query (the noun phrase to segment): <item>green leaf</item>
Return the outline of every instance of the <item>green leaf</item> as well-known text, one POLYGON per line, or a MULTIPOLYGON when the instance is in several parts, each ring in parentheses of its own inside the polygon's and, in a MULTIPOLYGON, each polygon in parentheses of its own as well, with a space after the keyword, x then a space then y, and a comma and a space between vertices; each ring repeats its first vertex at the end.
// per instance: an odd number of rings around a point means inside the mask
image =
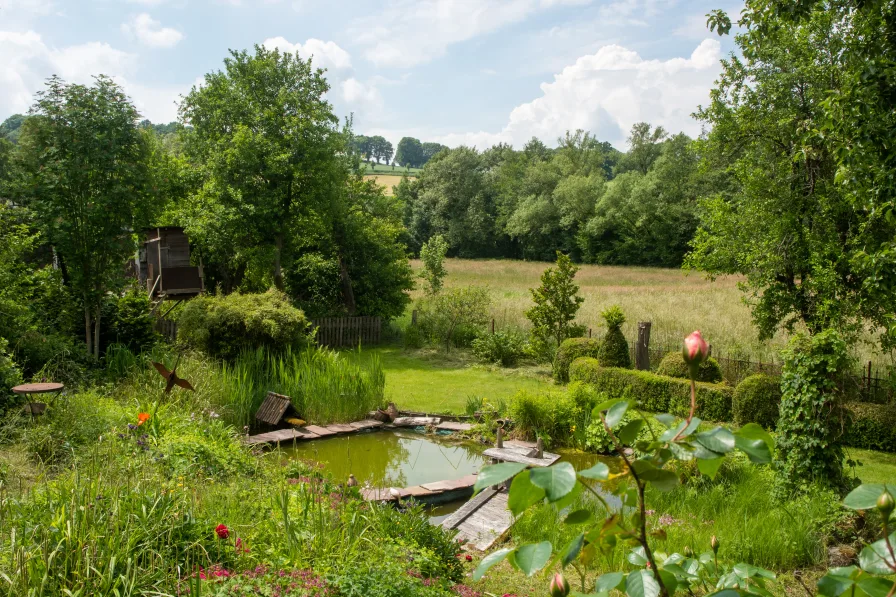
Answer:
POLYGON ((749 439, 736 434, 735 439, 736 447, 745 453, 752 462, 759 464, 765 464, 771 462, 772 458, 772 454, 767 443, 760 439, 749 439))
POLYGON ((818 581, 817 585, 820 595, 827 597, 838 597, 843 594, 854 585, 854 581, 850 575, 846 575, 836 574, 834 571, 830 571, 818 581))
POLYGON ((645 566, 649 561, 646 556, 646 552, 643 546, 639 546, 631 550, 627 556, 628 561, 635 566, 645 566))
POLYGON ((613 572, 602 575, 598 578, 595 585, 595 592, 602 592, 609 591, 613 589, 621 589, 625 578, 624 572, 613 572))
POLYGON ((606 425, 611 429, 615 428, 624 416, 629 406, 628 402, 623 400, 615 404, 608 409, 605 417, 606 425))
POLYGON ((617 438, 624 444, 629 444, 636 439, 645 422, 643 419, 639 418, 631 421, 622 427, 617 433, 617 438))
POLYGON ((550 542, 545 541, 540 543, 524 545, 515 550, 512 557, 512 563, 520 570, 530 577, 545 566, 551 557, 552 547, 550 542))
POLYGON ((530 479, 533 484, 545 490, 546 496, 549 501, 553 502, 559 500, 571 491, 574 487, 576 483, 576 473, 574 467, 569 462, 562 462, 551 466, 543 468, 532 469, 530 472, 530 479))
POLYGON ((600 420, 600 413, 607 410, 616 404, 624 400, 620 398, 615 398, 603 402, 594 407, 592 413, 594 420, 600 420))
POLYGON ((678 586, 678 581, 676 577, 671 572, 661 569, 660 568, 659 573, 662 580, 663 585, 668 590, 669 595, 673 595, 678 586))
POLYGON ((590 479, 601 480, 606 480, 609 476, 609 468, 604 462, 598 462, 593 466, 587 470, 578 471, 578 476, 590 479))
POLYGON ((655 415, 655 419, 663 425, 668 428, 672 426, 676 422, 677 418, 670 414, 663 413, 655 415))
POLYGON ((581 509, 573 512, 566 516, 564 523, 568 525, 577 525, 587 523, 592 517, 592 511, 585 509, 581 509))
POLYGON ((862 484, 850 492, 843 500, 843 505, 850 509, 859 510, 868 510, 876 508, 877 501, 884 491, 889 491, 892 496, 896 499, 896 485, 872 484, 862 484))
POLYGON ((508 507, 515 516, 518 516, 528 508, 544 499, 546 493, 543 489, 532 484, 530 478, 530 474, 519 474, 514 477, 509 489, 508 502, 508 507))
POLYGON ((473 573, 473 581, 479 581, 490 568, 504 560, 514 550, 510 549, 502 549, 488 555, 482 560, 473 573))
POLYGON ((646 470, 638 475, 640 478, 649 482, 661 491, 669 491, 673 489, 678 485, 679 479, 677 474, 669 470, 655 468, 646 470))
POLYGON ((584 534, 580 534, 569 543, 564 551, 561 561, 561 564, 564 568, 576 559, 584 544, 584 534))
MULTIPOLYGON (((739 429, 734 433, 735 437, 753 441, 759 440, 763 442, 766 446, 769 454, 773 454, 775 450, 775 443, 773 438, 769 433, 756 423, 748 423, 739 429)), ((738 444, 737 448, 747 451, 738 444)))
POLYGON ((485 488, 502 483, 526 469, 526 465, 517 463, 501 463, 499 464, 483 466, 477 477, 477 480, 474 486, 474 492, 478 492, 485 488))
POLYGON ((660 586, 650 570, 637 570, 629 574, 626 578, 625 588, 626 592, 629 597, 657 597, 660 592, 660 586))
POLYGON ((694 440, 709 450, 722 454, 730 453, 735 447, 735 437, 729 430, 720 427, 708 432, 702 432, 695 434, 694 440))
POLYGON ((724 457, 719 457, 711 460, 703 459, 698 459, 697 462, 698 469, 700 473, 707 476, 711 479, 714 479, 720 467, 724 461, 724 457))
POLYGON ((865 577, 860 579, 856 582, 857 586, 870 597, 886 597, 893 594, 893 590, 895 581, 877 577, 865 577))
MULTIPOLYGON (((860 553, 859 558, 859 565, 861 569, 868 573, 882 575, 888 575, 893 573, 892 566, 896 566, 896 561, 890 553, 887 547, 885 539, 880 539, 874 543, 865 547, 860 553)), ((892 545, 896 545, 896 531, 890 535, 889 539, 892 545)))

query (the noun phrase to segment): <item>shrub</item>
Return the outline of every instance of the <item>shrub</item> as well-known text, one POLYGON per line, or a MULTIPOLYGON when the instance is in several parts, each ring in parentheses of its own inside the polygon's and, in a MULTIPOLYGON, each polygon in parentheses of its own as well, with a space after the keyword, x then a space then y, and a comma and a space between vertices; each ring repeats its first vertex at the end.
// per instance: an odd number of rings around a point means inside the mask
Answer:
POLYGON ((422 331, 433 341, 443 345, 449 351, 451 346, 470 346, 475 337, 488 320, 488 313, 491 301, 487 287, 469 286, 465 287, 447 289, 436 295, 423 298, 417 304, 419 315, 418 321, 422 331))
POLYGON ((631 363, 628 343, 621 330, 621 326, 625 321, 625 317, 621 310, 618 306, 613 306, 601 313, 607 324, 607 332, 602 341, 598 358, 605 367, 612 367, 631 368, 631 363))
POLYGON ((178 319, 178 340, 203 351, 212 356, 230 360, 236 358, 243 350, 263 347, 276 351, 281 351, 306 344, 308 323, 302 311, 292 306, 284 293, 272 289, 263 294, 245 294, 235 293, 224 296, 206 296, 195 298, 188 303, 178 319))
POLYGON ((425 343, 425 338, 424 333, 418 325, 410 324, 405 329, 403 335, 403 340, 405 348, 410 348, 417 349, 422 348, 425 343))
POLYGON ((482 334, 472 342, 472 352, 480 361, 498 364, 505 367, 515 366, 526 350, 526 339, 523 334, 515 330, 501 330, 493 334, 489 333, 482 334))
POLYGON ((844 405, 847 412, 848 422, 844 439, 845 444, 854 447, 896 453, 896 406, 890 404, 886 405, 860 402, 849 402, 844 405))
MULTIPOLYGON (((600 366, 596 360, 585 357, 573 362, 570 369, 570 380, 593 384, 596 390, 607 394, 607 398, 622 398, 628 393, 639 401, 642 409, 653 412, 667 412, 686 417, 690 407, 690 381, 657 375, 650 372, 600 366)), ((731 419, 732 388, 719 384, 712 384, 697 382, 698 415, 702 420, 727 421, 731 419)))
POLYGON ((510 405, 510 417, 519 431, 528 439, 544 438, 546 442, 561 445, 569 441, 575 431, 577 425, 581 425, 584 413, 569 393, 563 391, 543 392, 535 393, 523 390, 517 393, 512 399, 510 405))
POLYGON ((560 382, 569 382, 569 369, 572 362, 579 357, 590 357, 597 358, 600 351, 601 344, 599 340, 588 338, 568 338, 562 342, 554 357, 553 366, 553 374, 555 379, 560 382))
POLYGON ((744 425, 748 423, 756 423, 768 430, 774 429, 777 423, 781 399, 780 378, 763 374, 755 374, 746 378, 738 384, 733 394, 732 413, 734 422, 739 425, 744 425))
POLYGON ((4 338, 0 337, 0 413, 19 402, 18 397, 11 392, 11 388, 22 382, 22 374, 20 369, 16 365, 11 356, 7 351, 8 343, 4 338))
POLYGON ((151 312, 151 303, 146 293, 136 286, 132 286, 121 296, 108 301, 104 306, 105 333, 106 339, 104 347, 114 344, 124 345, 133 352, 139 353, 149 349, 155 342, 154 321, 151 312))
MULTIPOLYGON (((685 379, 689 379, 689 369, 681 352, 670 352, 663 357, 656 371, 657 374, 675 378, 685 379)), ((697 375, 697 381, 712 383, 718 383, 722 381, 723 377, 720 366, 716 360, 710 357, 701 363, 697 375)))

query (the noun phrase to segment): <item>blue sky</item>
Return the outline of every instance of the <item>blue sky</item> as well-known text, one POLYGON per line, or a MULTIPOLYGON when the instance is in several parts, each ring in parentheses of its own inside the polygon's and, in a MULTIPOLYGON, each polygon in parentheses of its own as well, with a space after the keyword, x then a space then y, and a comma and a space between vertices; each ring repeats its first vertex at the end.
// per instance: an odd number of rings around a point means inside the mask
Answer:
POLYGON ((643 120, 696 136, 701 128, 689 115, 706 97, 719 71, 718 60, 733 49, 731 37, 719 38, 705 28, 705 13, 721 7, 736 17, 740 5, 722 0, 382 0, 376 2, 301 0, 0 0, 0 122, 13 112, 25 112, 46 78, 55 73, 72 82, 85 82, 98 72, 112 75, 123 85, 143 114, 156 123, 176 119, 176 100, 210 71, 219 69, 229 49, 247 49, 257 43, 297 52, 327 69, 331 87, 329 98, 340 117, 354 113, 356 133, 384 135, 395 143, 405 134, 454 146, 464 144, 484 148, 502 140, 519 146, 534 134, 550 145, 568 129, 583 128, 623 149, 630 125, 643 120))

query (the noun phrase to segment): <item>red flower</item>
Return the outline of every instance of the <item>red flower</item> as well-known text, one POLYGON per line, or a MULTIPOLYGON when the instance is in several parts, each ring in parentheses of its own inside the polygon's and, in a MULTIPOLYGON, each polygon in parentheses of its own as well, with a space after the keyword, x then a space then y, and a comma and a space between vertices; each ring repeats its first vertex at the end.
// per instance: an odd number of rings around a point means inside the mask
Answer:
POLYGON ((227 526, 223 524, 219 524, 215 529, 216 535, 221 539, 228 539, 230 532, 227 526))
POLYGON ((472 562, 473 559, 471 555, 467 554, 466 553, 465 558, 467 562, 472 562))
POLYGON ((141 412, 143 413, 139 413, 137 417, 138 421, 137 426, 141 426, 145 423, 150 419, 150 415, 149 413, 141 412))

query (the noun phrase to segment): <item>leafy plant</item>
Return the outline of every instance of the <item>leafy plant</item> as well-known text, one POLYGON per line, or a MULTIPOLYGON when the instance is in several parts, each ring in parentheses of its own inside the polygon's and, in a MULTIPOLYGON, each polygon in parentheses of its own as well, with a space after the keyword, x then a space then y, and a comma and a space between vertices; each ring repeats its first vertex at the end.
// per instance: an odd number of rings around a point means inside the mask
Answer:
POLYGON ((856 402, 848 402, 844 404, 848 419, 844 443, 849 446, 896 453, 896 407, 891 404, 879 404, 856 402))
POLYGON ((589 338, 567 338, 560 345, 554 357, 553 364, 553 375, 555 379, 560 382, 568 382, 570 377, 569 372, 571 363, 578 358, 583 357, 590 357, 597 358, 599 354, 601 345, 600 340, 589 338))
POLYGON ((481 333, 472 343, 472 352, 482 362, 498 364, 504 367, 514 367, 525 353, 526 347, 526 336, 520 332, 515 330, 500 330, 493 333, 481 333))
POLYGON ((475 333, 475 327, 484 326, 488 319, 488 311, 491 301, 487 287, 469 286, 460 288, 451 288, 434 296, 423 299, 418 303, 420 314, 420 324, 432 337, 445 346, 449 351, 456 333, 459 329, 467 329, 475 333))
POLYGON ((769 429, 775 428, 779 415, 781 399, 780 378, 763 374, 754 374, 741 381, 735 389, 732 401, 732 414, 734 422, 739 425, 753 422, 769 429))
MULTIPOLYGON (((593 420, 600 420, 625 464, 621 474, 629 484, 609 483, 610 471, 606 464, 599 462, 589 469, 576 471, 570 463, 560 463, 544 468, 527 470, 525 464, 505 463, 484 467, 477 480, 476 490, 509 481, 509 507, 515 516, 544 501, 562 506, 582 492, 590 492, 606 511, 606 518, 596 517, 587 510, 570 511, 563 523, 578 529, 571 541, 556 553, 549 541, 502 549, 484 558, 474 574, 474 580, 480 579, 492 566, 506 559, 518 570, 531 575, 547 566, 571 567, 580 574, 582 593, 592 591, 585 584, 584 571, 602 551, 613 548, 622 541, 635 544, 626 557, 635 570, 606 573, 598 578, 593 589, 598 594, 617 589, 632 597, 657 596, 667 597, 679 589, 690 591, 696 589, 721 595, 749 594, 768 595, 766 584, 775 574, 743 562, 732 566, 718 560, 719 542, 713 537, 710 550, 699 554, 666 554, 653 549, 652 542, 663 531, 649 528, 645 495, 648 486, 667 492, 679 484, 679 476, 672 468, 674 462, 696 462, 698 471, 712 478, 717 474, 727 454, 740 449, 753 463, 771 463, 774 447, 773 438, 756 424, 750 424, 734 432, 722 427, 699 432, 701 420, 696 417, 697 405, 696 382, 691 378, 690 410, 684 420, 665 414, 654 417, 663 428, 662 433, 640 441, 637 436, 648 423, 643 415, 623 424, 632 404, 627 400, 611 399, 596 406, 592 414, 593 420), (618 504, 612 506, 604 496, 604 491, 618 496, 618 504), (625 450, 626 445, 635 448, 641 456, 630 455, 625 450), (602 491, 595 490, 594 484, 602 484, 602 491)), ((689 360, 696 366, 706 357, 706 343, 697 335, 688 339, 696 349, 689 360)))
MULTIPOLYGON (((656 370, 656 374, 677 378, 686 379, 690 378, 688 368, 680 352, 670 352, 664 356, 656 370)), ((709 356, 700 366, 697 376, 697 381, 711 383, 720 383, 723 379, 721 368, 716 360, 709 356)))
POLYGON ((419 276, 424 279, 427 285, 426 290, 427 294, 432 295, 438 294, 442 287, 444 279, 447 273, 444 267, 444 261, 448 248, 448 244, 443 236, 438 234, 433 236, 423 244, 420 250, 420 258, 423 264, 423 268, 419 276))
POLYGON ((607 331, 602 341, 598 358, 603 366, 610 367, 631 368, 631 362, 628 344, 620 328, 625 321, 625 317, 619 306, 612 306, 601 313, 607 325, 607 331))
POLYGON ((545 270, 541 277, 541 286, 530 291, 535 306, 526 311, 526 316, 532 323, 533 343, 543 347, 542 352, 553 357, 553 353, 566 338, 582 335, 584 327, 573 323, 577 313, 584 300, 578 293, 579 288, 574 282, 575 275, 578 270, 568 256, 558 251, 556 266, 545 270))

